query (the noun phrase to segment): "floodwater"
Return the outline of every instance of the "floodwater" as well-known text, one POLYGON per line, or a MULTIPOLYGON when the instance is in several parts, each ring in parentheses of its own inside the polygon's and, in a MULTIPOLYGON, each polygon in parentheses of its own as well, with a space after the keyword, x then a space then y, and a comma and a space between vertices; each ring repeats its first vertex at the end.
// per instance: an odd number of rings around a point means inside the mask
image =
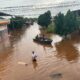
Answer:
MULTIPOLYGON (((10 33, 8 41, 6 38, 5 42, 6 40, 8 43, 6 48, 5 45, 2 45, 2 50, 0 52, 0 80, 80 80, 80 36, 78 35, 72 37, 72 39, 68 40, 68 39, 61 41, 62 39, 58 35, 54 35, 50 34, 51 35, 45 35, 53 39, 52 46, 49 46, 38 44, 34 42, 33 43, 33 39, 37 34, 41 34, 40 29, 39 31, 39 27, 35 22, 34 25, 31 26, 22 30, 11 32, 13 33, 10 33), (36 53, 37 55, 37 60, 36 62, 32 62, 32 53, 33 49, 36 53)), ((5 43, 4 41, 2 42, 0 42, 0 44, 5 43)))

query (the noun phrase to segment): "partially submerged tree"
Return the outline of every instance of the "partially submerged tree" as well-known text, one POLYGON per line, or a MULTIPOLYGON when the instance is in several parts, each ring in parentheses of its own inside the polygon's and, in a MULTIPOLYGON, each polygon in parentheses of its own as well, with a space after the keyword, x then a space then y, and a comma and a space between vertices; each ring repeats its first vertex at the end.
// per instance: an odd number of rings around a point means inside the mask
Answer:
POLYGON ((65 28, 65 35, 69 34, 77 30, 79 26, 78 23, 77 19, 75 14, 69 10, 65 16, 65 20, 64 24, 65 28))
POLYGON ((14 17, 14 19, 12 16, 10 24, 9 23, 8 28, 9 30, 18 29, 22 28, 23 24, 25 23, 25 19, 22 17, 16 16, 18 17, 14 17))
POLYGON ((38 19, 38 23, 39 25, 44 27, 48 27, 48 26, 51 22, 51 12, 49 11, 45 12, 44 14, 40 15, 38 19))
POLYGON ((75 31, 79 28, 78 22, 75 14, 69 10, 65 16, 63 15, 65 14, 60 13, 56 16, 54 18, 55 26, 56 24, 55 31, 56 33, 63 36, 63 35, 66 36, 69 34, 70 34, 75 31))
POLYGON ((63 34, 64 24, 64 15, 61 13, 58 14, 58 15, 54 17, 54 22, 56 27, 55 28, 55 33, 62 35, 63 34))

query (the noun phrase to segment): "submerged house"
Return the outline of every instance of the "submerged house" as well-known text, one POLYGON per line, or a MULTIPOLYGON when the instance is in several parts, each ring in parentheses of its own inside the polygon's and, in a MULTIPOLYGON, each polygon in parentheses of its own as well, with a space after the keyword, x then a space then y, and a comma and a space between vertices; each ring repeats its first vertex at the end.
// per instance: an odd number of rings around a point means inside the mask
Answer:
POLYGON ((8 37, 8 32, 7 25, 11 22, 8 20, 4 19, 0 19, 0 42, 2 38, 5 39, 6 39, 7 35, 8 37))
POLYGON ((4 39, 5 37, 5 40, 8 35, 8 31, 7 26, 10 22, 10 20, 8 19, 2 18, 3 15, 3 17, 6 16, 12 16, 9 14, 5 14, 7 13, 0 12, 0 42, 2 38, 4 39))
POLYGON ((6 38, 8 35, 8 31, 7 26, 10 22, 10 20, 8 19, 2 18, 3 15, 3 17, 6 16, 12 16, 9 14, 5 14, 7 13, 0 12, 0 42, 2 39, 6 39, 6 38))
POLYGON ((10 22, 10 20, 4 19, 0 19, 0 51, 4 50, 5 48, 9 46, 9 42, 8 31, 7 26, 10 22))

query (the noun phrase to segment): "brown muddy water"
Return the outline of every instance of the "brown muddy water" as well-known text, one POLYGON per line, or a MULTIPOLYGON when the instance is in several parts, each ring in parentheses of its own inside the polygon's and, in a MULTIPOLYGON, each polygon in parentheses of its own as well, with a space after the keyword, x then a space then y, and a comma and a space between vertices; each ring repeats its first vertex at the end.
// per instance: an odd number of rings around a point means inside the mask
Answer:
POLYGON ((80 36, 78 35, 72 37, 72 39, 68 40, 68 39, 61 41, 61 37, 60 37, 56 35, 46 35, 49 37, 53 39, 52 46, 47 46, 38 44, 33 42, 33 39, 36 35, 41 33, 39 29, 39 27, 35 22, 34 25, 33 25, 26 29, 21 31, 15 31, 10 34, 9 39, 7 39, 4 41, 0 42, 0 60, 0 80, 80 80, 80 36), (33 49, 35 51, 38 57, 37 58, 37 62, 32 62, 32 53, 33 49), (8 44, 5 44, 6 43, 8 44))

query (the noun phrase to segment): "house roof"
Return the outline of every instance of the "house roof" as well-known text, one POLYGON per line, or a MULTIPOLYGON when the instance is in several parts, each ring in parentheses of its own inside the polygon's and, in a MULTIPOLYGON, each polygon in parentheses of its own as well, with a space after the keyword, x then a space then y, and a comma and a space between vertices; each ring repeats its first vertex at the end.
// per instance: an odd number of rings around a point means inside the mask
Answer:
POLYGON ((0 16, 13 16, 11 15, 6 13, 0 12, 0 16))

